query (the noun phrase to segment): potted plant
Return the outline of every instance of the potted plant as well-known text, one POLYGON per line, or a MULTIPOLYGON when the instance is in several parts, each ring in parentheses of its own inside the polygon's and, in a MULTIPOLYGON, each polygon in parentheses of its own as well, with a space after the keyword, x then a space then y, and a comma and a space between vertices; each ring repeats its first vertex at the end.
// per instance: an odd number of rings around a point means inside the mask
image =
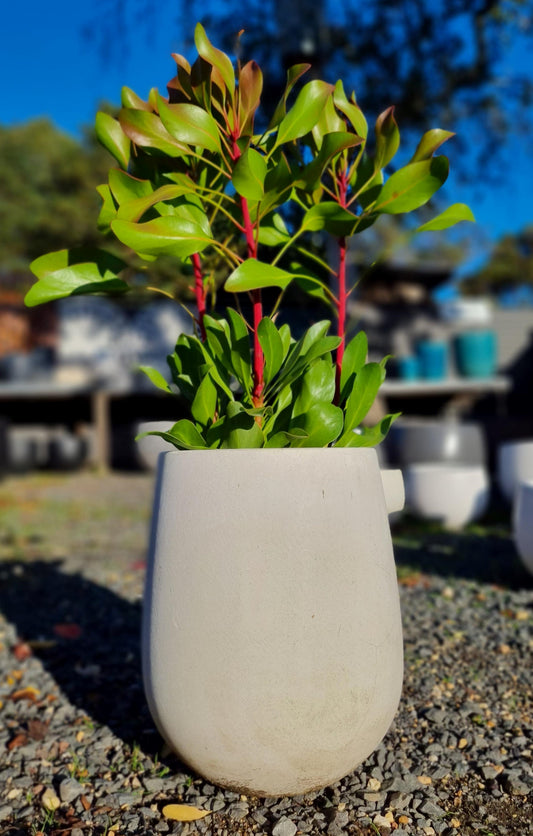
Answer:
MULTIPOLYGON (((144 369, 155 385, 188 399, 191 414, 160 434, 178 450, 162 455, 157 480, 143 625, 143 663, 147 698, 160 731, 185 762, 214 782, 258 794, 296 794, 331 783, 349 772, 375 748, 393 720, 402 687, 401 619, 387 512, 402 506, 401 488, 394 474, 380 474, 374 446, 382 440, 395 417, 390 414, 373 427, 363 424, 385 375, 385 363, 367 362, 367 339, 362 332, 346 343, 346 303, 351 291, 346 270, 347 242, 386 214, 406 213, 425 205, 446 179, 449 163, 435 152, 452 134, 437 129, 424 134, 410 161, 387 177, 385 173, 399 146, 399 133, 392 107, 377 118, 372 154, 366 121, 353 95, 348 99, 341 82, 301 81, 306 65, 291 68, 283 95, 269 120, 260 110, 263 74, 255 62, 236 65, 209 41, 201 24, 194 30, 198 57, 193 65, 175 54, 177 69, 165 99, 153 89, 145 102, 125 87, 119 117, 97 114, 97 132, 118 163, 99 190, 103 203, 98 224, 148 263, 164 252, 190 266, 196 302, 193 335, 180 335, 169 361, 172 383, 153 370, 144 369), (317 321, 298 339, 276 318, 287 287, 293 282, 332 308, 336 324, 317 321), (225 271, 224 289, 235 294, 235 305, 218 314, 208 305, 216 293, 216 277, 225 271), (330 267, 312 244, 317 231, 335 238, 339 261, 330 267)), ((108 253, 60 252, 41 257, 31 266, 38 279, 25 299, 30 305, 71 294, 126 291, 125 262, 108 253)), ((418 230, 440 229, 473 217, 466 206, 457 203, 418 230)))

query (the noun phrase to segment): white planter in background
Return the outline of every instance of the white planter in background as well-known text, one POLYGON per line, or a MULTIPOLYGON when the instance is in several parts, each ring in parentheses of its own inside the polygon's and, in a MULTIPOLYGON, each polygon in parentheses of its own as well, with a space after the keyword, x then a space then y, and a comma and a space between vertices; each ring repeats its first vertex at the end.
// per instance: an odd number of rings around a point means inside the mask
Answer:
POLYGON ((387 512, 397 509, 401 499, 397 476, 381 477, 374 449, 322 449, 174 451, 160 456, 143 620, 143 672, 149 706, 162 736, 185 763, 216 784, 257 795, 299 794, 331 784, 350 772, 376 748, 390 726, 399 702, 403 675, 401 616, 387 512), (387 509, 384 488, 392 497, 387 509))
POLYGON ((440 522, 445 528, 458 529, 480 517, 487 510, 490 494, 490 484, 486 469, 480 465, 470 465, 439 463, 419 463, 408 466, 404 471, 406 498, 406 506, 415 516, 440 522))
MULTIPOLYGON (((167 452, 172 450, 171 445, 159 436, 148 435, 135 441, 134 453, 135 461, 142 469, 149 470, 156 470, 158 458, 161 453, 167 452)), ((174 423, 170 420, 163 420, 161 421, 148 421, 138 422, 134 427, 133 434, 134 438, 143 433, 155 431, 168 431, 174 423)))
POLYGON ((533 440, 521 440, 503 443, 498 449, 497 460, 497 475, 499 488, 508 503, 512 503, 519 485, 523 482, 533 480, 533 440))
POLYGON ((526 569, 533 574, 533 480, 526 482, 521 482, 518 487, 515 497, 513 512, 513 535, 517 551, 526 569))

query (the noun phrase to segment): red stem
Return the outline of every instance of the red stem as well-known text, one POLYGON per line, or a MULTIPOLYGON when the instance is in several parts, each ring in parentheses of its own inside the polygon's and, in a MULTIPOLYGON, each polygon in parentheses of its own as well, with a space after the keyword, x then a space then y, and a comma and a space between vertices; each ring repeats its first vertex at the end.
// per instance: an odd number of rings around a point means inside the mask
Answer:
POLYGON ((206 335, 204 320, 206 312, 206 293, 200 257, 198 253, 194 253, 191 257, 195 280, 194 289, 198 311, 198 317, 197 322, 200 330, 201 340, 205 343, 206 335))
MULTIPOLYGON (((259 288, 252 292, 253 316, 252 330, 253 336, 253 378, 252 401, 255 408, 263 407, 264 375, 264 356, 258 335, 258 327, 263 316, 262 293, 259 288)), ((249 258, 257 258, 257 244, 254 232, 254 225, 251 221, 247 199, 241 196, 240 200, 244 230, 249 258)), ((233 152, 232 156, 234 161, 240 157, 241 153, 237 143, 237 136, 233 137, 233 152)))
MULTIPOLYGON (((346 287, 346 263, 347 247, 345 237, 340 237, 339 242, 338 293, 337 308, 337 335, 341 338, 341 342, 336 351, 336 382, 335 403, 339 405, 340 399, 340 387, 342 363, 345 345, 346 312, 348 295, 346 287)), ((338 177, 339 203, 345 209, 348 188, 347 173, 345 169, 338 177)))
POLYGON ((340 399, 340 387, 342 363, 344 353, 345 345, 346 305, 347 301, 346 282, 346 255, 347 251, 346 240, 343 236, 339 241, 339 258, 338 281, 338 297, 337 312, 338 322, 337 333, 341 340, 336 352, 336 382, 335 403, 339 405, 340 399))

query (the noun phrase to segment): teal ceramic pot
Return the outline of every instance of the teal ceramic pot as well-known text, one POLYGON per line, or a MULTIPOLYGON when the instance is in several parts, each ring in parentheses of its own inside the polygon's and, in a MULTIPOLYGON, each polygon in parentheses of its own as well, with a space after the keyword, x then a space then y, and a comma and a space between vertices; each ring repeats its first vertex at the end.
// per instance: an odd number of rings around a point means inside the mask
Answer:
POLYGON ((417 355, 419 370, 421 378, 428 380, 441 380, 447 377, 448 371, 448 342, 439 340, 424 339, 419 341, 417 348, 417 355))
POLYGON ((420 375, 419 370, 419 364, 416 356, 410 355, 397 358, 396 364, 396 373, 398 378, 405 381, 413 381, 418 379, 420 375))
POLYGON ((497 367, 497 341, 495 332, 491 330, 472 330, 458 334, 455 338, 455 355, 457 370, 461 376, 468 377, 487 378, 495 374, 497 367))

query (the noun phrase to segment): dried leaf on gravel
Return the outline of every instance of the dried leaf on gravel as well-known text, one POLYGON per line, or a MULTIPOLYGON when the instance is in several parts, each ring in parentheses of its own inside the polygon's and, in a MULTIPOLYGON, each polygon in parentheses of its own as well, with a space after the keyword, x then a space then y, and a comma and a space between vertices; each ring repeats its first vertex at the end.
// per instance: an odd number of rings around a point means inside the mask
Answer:
POLYGON ((210 811, 206 810, 202 810, 193 806, 177 804, 170 804, 163 807, 162 813, 165 818, 182 822, 186 822, 199 820, 210 814, 210 811))
POLYGON ((44 739, 48 731, 49 725, 48 723, 41 721, 37 719, 33 719, 28 721, 28 732, 30 737, 34 740, 39 741, 44 739))
POLYGON ((61 803, 59 798, 52 788, 46 789, 41 798, 41 803, 44 808, 49 811, 52 812, 58 809, 61 803))
POLYGON ((18 690, 12 693, 9 698, 13 701, 17 702, 23 700, 35 702, 40 694, 40 691, 36 688, 32 686, 28 686, 28 687, 18 690))
POLYGON ((11 751, 21 746, 25 746, 28 741, 28 735, 24 733, 19 733, 11 739, 7 745, 8 751, 11 751))

